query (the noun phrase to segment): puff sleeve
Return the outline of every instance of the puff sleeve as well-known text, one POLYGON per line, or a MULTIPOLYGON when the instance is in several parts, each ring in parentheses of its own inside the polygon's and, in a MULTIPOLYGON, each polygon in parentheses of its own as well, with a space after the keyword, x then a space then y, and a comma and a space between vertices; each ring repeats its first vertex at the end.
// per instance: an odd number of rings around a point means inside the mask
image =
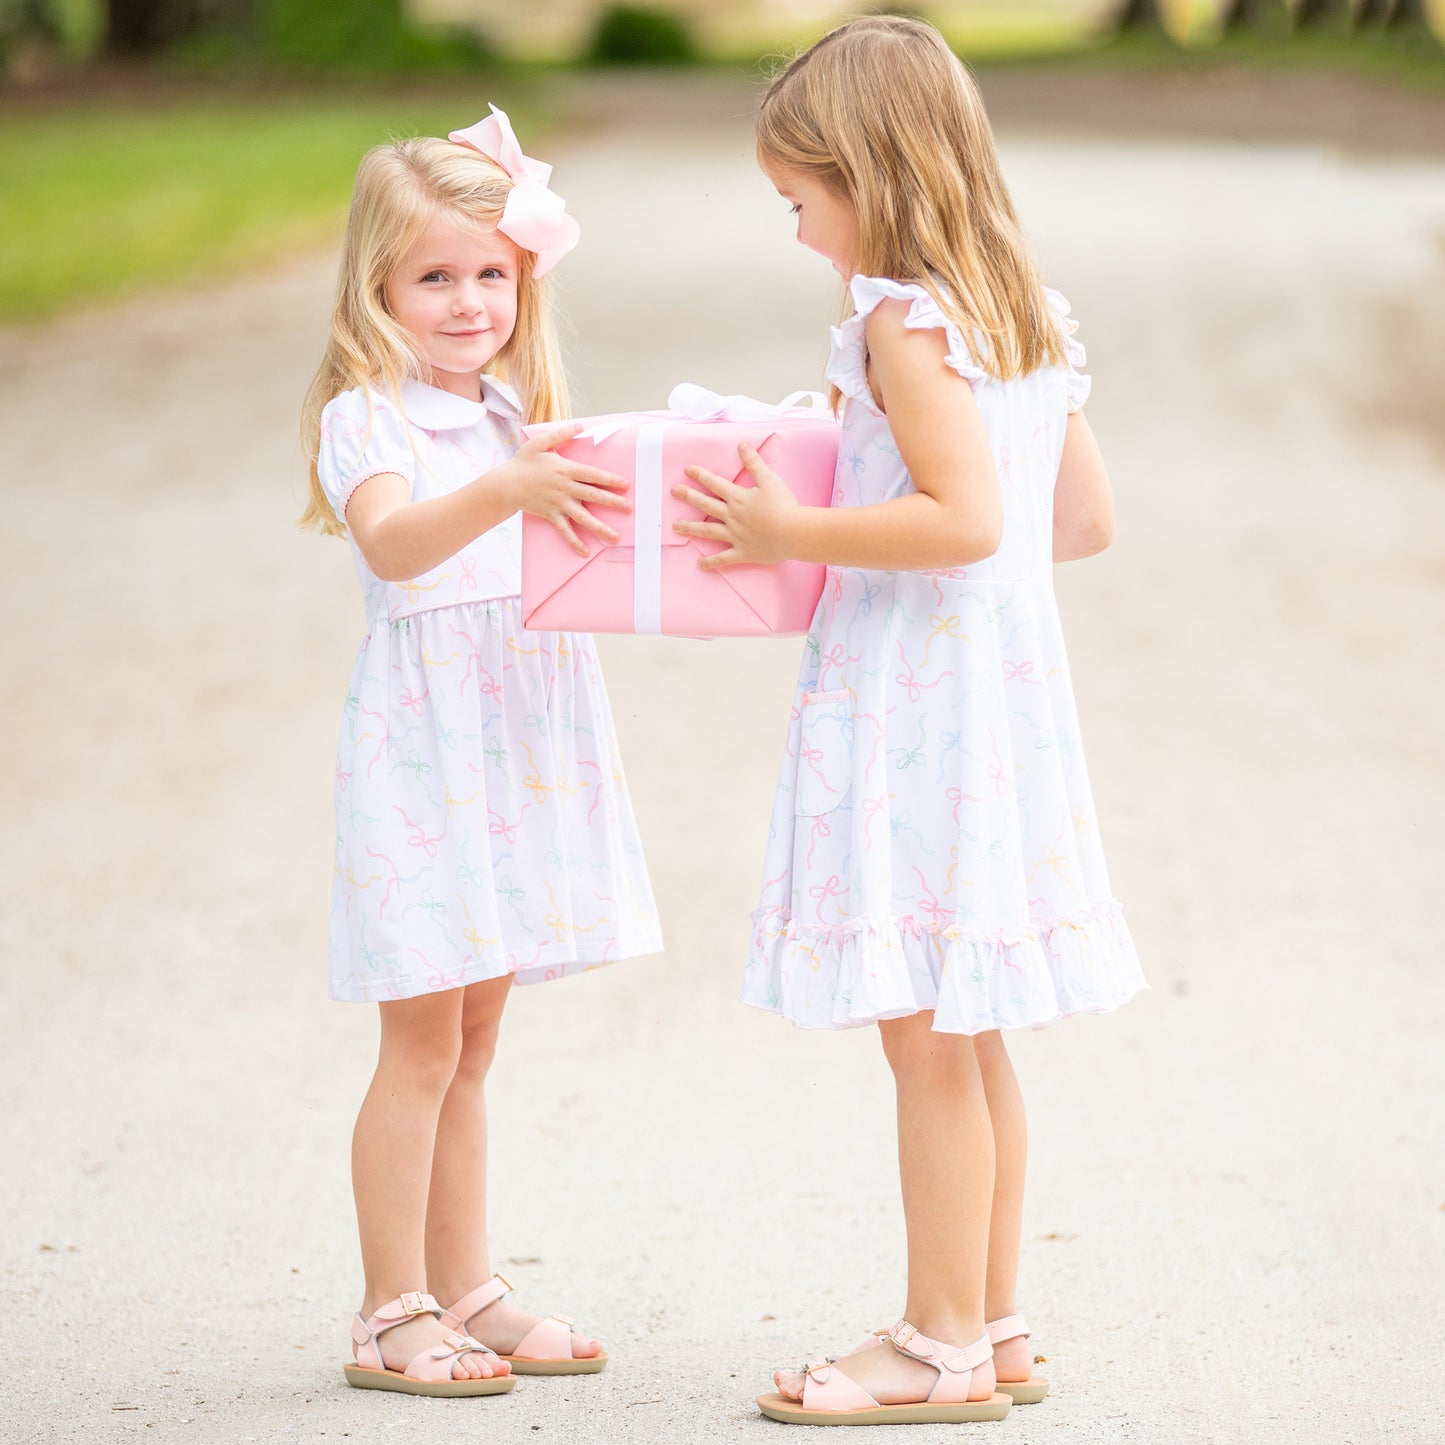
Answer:
POLYGON ((347 504, 357 487, 368 478, 384 473, 399 473, 410 486, 414 479, 416 462, 404 418, 385 399, 358 387, 336 396, 323 411, 316 473, 335 513, 344 524, 347 504))

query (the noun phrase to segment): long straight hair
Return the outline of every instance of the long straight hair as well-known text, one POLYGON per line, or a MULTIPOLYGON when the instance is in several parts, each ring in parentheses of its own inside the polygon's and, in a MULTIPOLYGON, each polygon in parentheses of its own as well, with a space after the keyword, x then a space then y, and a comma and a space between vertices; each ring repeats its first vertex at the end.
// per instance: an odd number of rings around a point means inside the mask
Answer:
POLYGON ((960 328, 975 363, 1001 380, 1066 362, 1065 336, 1044 292, 1038 265, 1011 203, 984 106, 973 79, 936 30, 916 20, 878 15, 841 25, 792 61, 772 80, 760 103, 754 132, 760 155, 774 164, 819 178, 843 196, 857 213, 859 232, 858 270, 862 274, 922 284, 960 328))
MULTIPOLYGON (((366 153, 358 169, 344 239, 338 286, 326 348, 303 404, 300 439, 310 462, 310 496, 299 524, 334 536, 346 533, 323 492, 317 471, 322 411, 332 398, 355 387, 379 390, 398 400, 403 380, 432 381, 431 366, 415 340, 391 313, 384 289, 433 219, 441 216, 463 227, 486 228, 500 221, 513 181, 493 160, 470 148, 437 138, 414 138, 377 146, 366 153)), ((516 388, 526 422, 554 421, 567 413, 565 377, 543 285, 533 273, 534 255, 518 247, 517 318, 513 334, 487 369, 516 388)))

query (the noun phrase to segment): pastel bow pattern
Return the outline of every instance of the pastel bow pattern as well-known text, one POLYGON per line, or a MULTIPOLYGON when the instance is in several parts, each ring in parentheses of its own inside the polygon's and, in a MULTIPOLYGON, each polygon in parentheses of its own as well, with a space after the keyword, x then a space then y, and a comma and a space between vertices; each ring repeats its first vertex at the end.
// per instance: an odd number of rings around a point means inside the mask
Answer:
POLYGON ((581 231, 575 219, 565 213, 565 200, 548 187, 552 166, 523 154, 506 113, 489 103, 490 114, 469 128, 450 132, 448 139, 490 157, 507 173, 514 183, 496 229, 521 248, 536 254, 534 274, 541 277, 577 245, 581 231))

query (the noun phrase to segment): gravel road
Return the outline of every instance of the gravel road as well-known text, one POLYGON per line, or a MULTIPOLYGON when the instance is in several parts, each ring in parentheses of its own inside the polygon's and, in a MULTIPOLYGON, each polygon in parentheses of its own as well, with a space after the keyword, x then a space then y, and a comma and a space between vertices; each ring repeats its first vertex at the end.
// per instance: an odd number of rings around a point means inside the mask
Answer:
MULTIPOLYGON (((612 1367, 575 1383, 532 1380, 498 1401, 415 1401, 346 1389, 339 1369, 360 1284, 347 1170, 350 1126, 374 1056, 375 1011, 324 999, 332 739, 362 618, 345 550, 292 528, 302 489, 294 416, 320 344, 334 261, 325 255, 236 282, 0 334, 0 429, 7 453, 3 879, 0 1234, 0 1436, 18 1441, 781 1441, 750 1403, 773 1367, 845 1345, 898 1314, 903 1247, 887 1076, 872 1031, 809 1036, 734 1002, 798 643, 606 639, 602 653, 669 943, 667 954, 516 996, 494 1079, 494 1239, 523 1300, 572 1314, 609 1342, 612 1367)), ((1445 996, 1440 955, 1441 643, 1444 632, 1445 161, 1437 154, 1351 154, 1309 143, 1004 122, 1004 162, 1051 281, 1073 300, 1097 384, 1089 411, 1116 476, 1121 525, 1111 553, 1061 571, 1059 586, 1110 867, 1154 988, 1115 1016, 1069 1022, 1015 1041, 1034 1131, 1022 1298, 1056 1394, 999 1426, 878 1431, 868 1445, 992 1436, 1015 1442, 1424 1442, 1445 1439, 1445 996)), ((817 382, 838 297, 827 270, 793 244, 787 214, 751 165, 744 91, 700 84, 682 114, 637 84, 626 106, 598 91, 549 160, 587 239, 564 273, 580 410, 660 404, 678 379, 769 397, 817 382)))

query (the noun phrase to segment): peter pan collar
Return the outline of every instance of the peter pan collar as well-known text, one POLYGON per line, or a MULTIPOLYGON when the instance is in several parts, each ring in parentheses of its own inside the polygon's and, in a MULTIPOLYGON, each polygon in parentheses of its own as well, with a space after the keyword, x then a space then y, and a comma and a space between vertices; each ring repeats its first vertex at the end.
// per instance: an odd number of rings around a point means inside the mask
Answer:
POLYGON ((441 389, 410 379, 403 381, 400 391, 403 412, 409 422, 427 431, 440 431, 472 428, 490 412, 509 421, 520 419, 520 406, 515 393, 508 385, 491 376, 482 375, 482 400, 475 402, 441 389))

